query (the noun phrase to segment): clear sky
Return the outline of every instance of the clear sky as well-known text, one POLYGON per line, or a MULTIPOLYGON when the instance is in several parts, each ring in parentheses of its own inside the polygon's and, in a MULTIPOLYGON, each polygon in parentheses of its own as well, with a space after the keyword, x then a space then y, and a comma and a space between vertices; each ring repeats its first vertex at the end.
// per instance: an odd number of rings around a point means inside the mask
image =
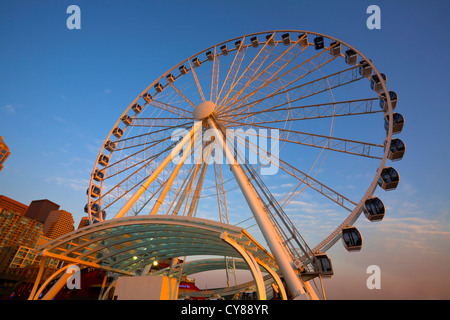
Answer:
POLYGON ((405 158, 394 165, 402 177, 397 191, 382 194, 389 213, 380 224, 360 223, 358 227, 363 235, 365 246, 360 253, 348 254, 342 246, 335 246, 330 251, 336 276, 325 281, 327 297, 337 299, 450 299, 450 279, 446 274, 450 265, 449 190, 448 183, 449 131, 448 84, 450 46, 448 39, 450 4, 446 1, 264 1, 21 1, 0 2, 0 133, 12 152, 0 174, 0 193, 26 204, 39 199, 49 199, 74 215, 76 226, 82 217, 90 174, 100 148, 111 128, 126 107, 157 77, 187 57, 216 43, 253 32, 282 29, 309 30, 331 35, 353 45, 372 59, 378 69, 388 75, 388 83, 399 95, 398 109, 406 117, 406 124, 401 136, 406 145, 405 158), (366 286, 366 268, 374 264, 381 267, 381 290, 369 290, 366 286), (67 6, 77 4, 81 10, 81 30, 69 30, 66 26, 67 6), (369 30, 366 26, 367 6, 377 4, 381 10, 381 30, 369 30))

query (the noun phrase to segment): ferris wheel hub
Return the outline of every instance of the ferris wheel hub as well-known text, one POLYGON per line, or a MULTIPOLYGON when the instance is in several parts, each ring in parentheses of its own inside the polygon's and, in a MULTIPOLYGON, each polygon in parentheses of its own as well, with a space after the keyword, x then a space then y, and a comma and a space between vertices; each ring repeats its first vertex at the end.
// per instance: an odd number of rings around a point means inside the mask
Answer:
POLYGON ((199 120, 206 118, 211 115, 214 111, 216 106, 212 101, 204 101, 195 107, 192 113, 193 117, 199 120))

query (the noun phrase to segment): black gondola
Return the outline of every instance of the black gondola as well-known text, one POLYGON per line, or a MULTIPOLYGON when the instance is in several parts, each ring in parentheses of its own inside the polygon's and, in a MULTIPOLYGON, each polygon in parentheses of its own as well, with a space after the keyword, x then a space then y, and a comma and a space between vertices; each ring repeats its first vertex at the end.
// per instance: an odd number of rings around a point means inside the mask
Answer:
POLYGON ((174 75, 170 73, 166 75, 166 79, 169 83, 173 83, 175 80, 174 76, 172 76, 174 75))
MULTIPOLYGON (((99 187, 95 185, 92 185, 91 187, 91 191, 90 196, 94 198, 98 197, 99 196, 101 191, 99 187)), ((87 196, 89 193, 89 187, 86 192, 87 196)))
MULTIPOLYGON (((371 76, 371 81, 370 85, 371 89, 378 92, 379 91, 383 90, 382 83, 378 76, 378 75, 375 74, 371 76)), ((381 74, 382 77, 385 82, 386 82, 387 78, 385 74, 381 74)))
MULTIPOLYGON (((97 204, 95 203, 91 205, 91 214, 95 214, 99 212, 100 210, 100 206, 97 204)), ((88 204, 86 204, 84 208, 84 212, 87 213, 88 213, 88 204)))
POLYGON ((206 56, 209 61, 213 61, 214 57, 214 53, 212 51, 208 51, 206 54, 206 56))
POLYGON ((200 62, 198 58, 199 57, 196 57, 192 59, 192 62, 194 67, 198 67, 200 66, 200 62))
POLYGON ((371 66, 367 61, 363 60, 361 61, 360 62, 359 68, 358 70, 360 75, 366 77, 371 75, 373 70, 371 66))
POLYGON ((152 96, 147 92, 145 93, 144 93, 142 97, 143 97, 144 100, 148 103, 150 103, 152 99, 152 96))
POLYGON ((94 180, 98 181, 102 181, 104 177, 104 174, 102 170, 97 169, 94 171, 93 178, 94 180))
POLYGON ((274 35, 275 34, 268 34, 270 35, 266 35, 266 40, 269 45, 272 46, 275 44, 274 35))
POLYGON ((125 126, 129 126, 132 122, 132 118, 129 115, 125 114, 122 118, 121 116, 121 120, 125 126))
POLYGON ((395 138, 391 140, 390 148, 389 149, 388 158, 392 161, 397 161, 402 159, 404 155, 405 151, 405 145, 403 141, 397 138, 395 138))
POLYGON ((183 75, 187 74, 188 72, 187 67, 186 69, 185 65, 181 65, 179 68, 180 73, 183 75))
POLYGON ((317 253, 319 254, 315 254, 316 262, 317 262, 318 272, 323 276, 327 277, 331 277, 333 274, 333 270, 331 262, 327 255, 324 253, 317 253))
POLYGON ((323 37, 319 36, 317 36, 314 40, 314 45, 316 50, 319 50, 324 48, 324 41, 323 37))
POLYGON ((106 155, 102 154, 99 158, 99 159, 98 163, 103 166, 107 166, 109 162, 109 158, 106 155))
POLYGON ((228 51, 229 53, 227 46, 228 45, 223 45, 222 47, 221 45, 221 49, 220 47, 222 53, 224 56, 228 55, 228 51))
POLYGON ((357 229, 356 227, 350 226, 352 227, 347 227, 342 229, 342 239, 344 246, 349 252, 354 251, 360 251, 362 246, 362 237, 360 233, 357 229))
MULTIPOLYGON (((393 116, 393 134, 397 134, 401 132, 403 128, 405 120, 403 116, 402 115, 398 113, 395 113, 391 116, 393 116)), ((386 115, 384 119, 384 127, 386 131, 387 133, 389 129, 389 115, 386 115)))
POLYGON ((305 47, 309 44, 308 43, 307 35, 303 33, 298 36, 298 37, 300 41, 299 42, 299 43, 301 47, 305 47))
POLYGON ((282 41, 284 45, 289 45, 291 42, 289 33, 286 33, 282 35, 282 41))
POLYGON ((356 64, 358 58, 357 54, 354 50, 350 49, 345 51, 345 62, 350 65, 352 65, 356 64))
POLYGON ((387 191, 396 189, 398 185, 399 181, 399 175, 397 171, 391 167, 387 167, 382 170, 382 171, 378 180, 378 185, 382 188, 387 191))
POLYGON ((123 123, 127 126, 131 124, 132 120, 131 117, 125 114, 121 119, 123 123))
POLYGON ((381 221, 383 218, 385 214, 385 208, 383 202, 377 197, 371 197, 366 200, 364 206, 363 210, 365 215, 368 220, 372 222, 381 221))
POLYGON ((241 50, 243 46, 243 44, 241 40, 239 40, 235 42, 235 46, 237 50, 241 50))
POLYGON ((132 110, 136 113, 137 113, 141 112, 142 108, 138 103, 134 103, 132 106, 132 110))
MULTIPOLYGON (((381 94, 380 104, 380 108, 384 110, 385 112, 388 110, 388 106, 386 94, 384 93, 381 94)), ((397 94, 393 91, 389 91, 389 96, 391 101, 392 107, 393 110, 395 108, 397 104, 398 98, 397 94)))
POLYGON ((332 56, 339 56, 341 52, 341 44, 337 42, 331 42, 330 45, 330 52, 332 56))
POLYGON ((113 130, 113 135, 117 137, 116 138, 120 139, 121 138, 123 134, 123 130, 121 128, 117 127, 113 130))
POLYGON ((255 48, 259 46, 259 44, 257 36, 255 36, 250 39, 251 41, 252 46, 255 48))
POLYGON ((159 82, 155 84, 154 87, 157 92, 161 92, 163 91, 163 87, 159 82))
POLYGON ((113 141, 109 140, 105 143, 105 150, 106 148, 109 152, 113 152, 115 149, 116 145, 113 141))

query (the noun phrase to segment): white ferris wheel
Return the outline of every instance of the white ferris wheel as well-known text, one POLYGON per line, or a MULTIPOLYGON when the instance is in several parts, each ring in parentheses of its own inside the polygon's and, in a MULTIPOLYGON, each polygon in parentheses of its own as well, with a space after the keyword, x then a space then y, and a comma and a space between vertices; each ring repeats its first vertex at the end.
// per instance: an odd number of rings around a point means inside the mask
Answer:
POLYGON ((325 252, 340 240, 349 251, 359 251, 362 245, 362 236, 354 224, 362 213, 371 221, 381 221, 385 213, 383 202, 375 195, 376 187, 391 191, 397 187, 399 175, 389 162, 403 158, 405 144, 394 136, 401 132, 404 122, 402 115, 394 111, 397 103, 397 94, 387 89, 387 76, 377 70, 373 62, 351 45, 333 37, 311 31, 279 30, 250 34, 219 43, 185 59, 154 80, 120 115, 107 136, 95 162, 87 192, 88 200, 85 210, 91 223, 134 215, 171 215, 206 218, 233 225, 246 225, 263 239, 280 267, 281 274, 291 292, 302 291, 299 274, 311 272, 325 276, 333 273, 331 262, 325 252), (307 206, 310 201, 326 205, 328 210, 314 210, 307 206), (319 221, 328 221, 325 226, 319 221))

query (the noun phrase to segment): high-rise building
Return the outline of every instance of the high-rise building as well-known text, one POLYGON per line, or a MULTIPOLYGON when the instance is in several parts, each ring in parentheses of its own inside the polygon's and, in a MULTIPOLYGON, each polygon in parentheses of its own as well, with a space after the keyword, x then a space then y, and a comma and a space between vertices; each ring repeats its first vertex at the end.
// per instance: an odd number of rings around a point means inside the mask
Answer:
POLYGON ((35 200, 31 202, 24 216, 29 218, 34 219, 42 223, 45 223, 50 212, 54 210, 59 210, 60 206, 59 205, 52 202, 47 199, 42 199, 44 200, 35 200))
POLYGON ((0 172, 3 168, 3 165, 5 161, 9 156, 10 155, 9 148, 4 141, 2 136, 0 136, 0 172))
POLYGON ((45 236, 51 239, 55 239, 61 236, 74 230, 74 220, 71 213, 63 210, 52 210, 49 214, 45 222, 43 231, 45 236))
POLYGON ((0 195, 0 209, 4 209, 5 210, 15 212, 24 215, 26 211, 28 208, 28 206, 10 198, 3 195, 0 195))
POLYGON ((25 217, 20 214, 2 209, 0 209, 0 273, 4 272, 8 267, 11 260, 17 250, 20 246, 24 246, 32 248, 35 246, 38 239, 41 235, 43 231, 43 224, 35 220, 25 217))

